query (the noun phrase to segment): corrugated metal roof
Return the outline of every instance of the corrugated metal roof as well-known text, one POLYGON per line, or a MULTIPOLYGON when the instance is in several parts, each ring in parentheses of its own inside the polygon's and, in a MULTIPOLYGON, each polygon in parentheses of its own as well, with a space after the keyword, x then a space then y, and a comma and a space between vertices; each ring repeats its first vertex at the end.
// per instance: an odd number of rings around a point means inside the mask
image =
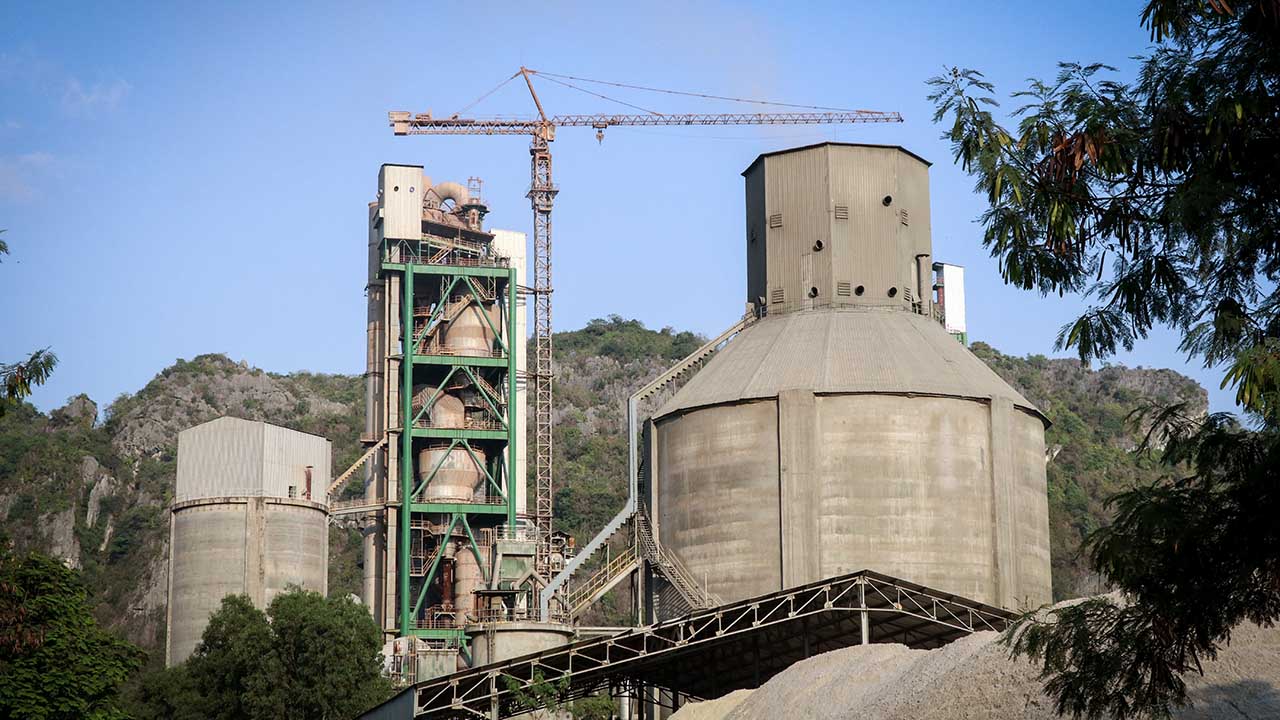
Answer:
POLYGON ((809 145, 788 148, 760 154, 741 174, 745 176, 751 171, 754 166, 765 158, 778 155, 829 146, 846 147, 886 148, 899 150, 931 167, 931 162, 899 145, 863 143, 831 142, 822 142, 809 145))
POLYGON ((655 414, 655 418, 698 407, 745 400, 776 397, 781 390, 807 389, 817 393, 908 393, 977 398, 1004 397, 1045 420, 1043 414, 933 320, 904 310, 867 308, 834 308, 782 314, 764 319, 747 328, 721 350, 677 394, 655 414))

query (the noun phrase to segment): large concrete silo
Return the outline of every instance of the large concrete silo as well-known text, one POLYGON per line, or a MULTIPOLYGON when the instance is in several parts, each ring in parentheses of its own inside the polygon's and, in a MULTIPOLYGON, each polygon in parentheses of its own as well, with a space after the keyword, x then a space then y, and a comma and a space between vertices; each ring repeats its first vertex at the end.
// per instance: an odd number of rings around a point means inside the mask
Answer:
POLYGON ((210 616, 228 594, 247 594, 258 608, 265 608, 276 595, 293 585, 323 593, 327 593, 328 513, 323 501, 331 473, 329 440, 265 423, 225 417, 179 432, 175 497, 170 516, 170 563, 166 655, 167 667, 183 662, 195 650, 210 616))
POLYGON ((1043 414, 946 332, 933 305, 928 163, 901 148, 829 143, 760 156, 746 171, 748 299, 762 318, 744 329, 656 413, 651 490, 660 541, 682 558, 692 575, 727 602, 866 568, 981 601, 1012 608, 1036 605, 1051 598, 1043 414))

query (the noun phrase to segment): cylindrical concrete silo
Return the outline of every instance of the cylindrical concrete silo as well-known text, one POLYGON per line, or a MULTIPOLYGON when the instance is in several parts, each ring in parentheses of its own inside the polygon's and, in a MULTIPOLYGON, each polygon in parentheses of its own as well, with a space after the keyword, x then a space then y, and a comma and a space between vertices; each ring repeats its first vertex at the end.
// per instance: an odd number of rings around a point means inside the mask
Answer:
POLYGON ((974 599, 1011 608, 1037 605, 1051 598, 1043 414, 947 333, 931 311, 931 278, 918 276, 931 256, 927 162, 899 148, 830 143, 762 156, 747 170, 748 300, 765 316, 741 332, 655 414, 655 471, 650 473, 659 537, 713 593, 729 602, 864 568, 974 599))
POLYGON ((209 618, 228 594, 247 594, 258 608, 265 608, 277 594, 294 585, 322 593, 327 592, 328 516, 323 500, 330 474, 330 443, 323 438, 257 422, 222 417, 179 433, 177 483, 170 518, 171 539, 166 664, 170 666, 184 661, 197 646, 209 618))

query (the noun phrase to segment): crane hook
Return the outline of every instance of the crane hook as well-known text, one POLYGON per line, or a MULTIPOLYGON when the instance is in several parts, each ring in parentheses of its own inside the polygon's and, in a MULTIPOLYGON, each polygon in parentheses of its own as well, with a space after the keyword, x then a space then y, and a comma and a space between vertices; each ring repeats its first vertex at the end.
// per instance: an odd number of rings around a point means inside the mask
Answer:
POLYGON ((604 134, 603 130, 597 130, 596 137, 599 144, 602 144, 604 134))

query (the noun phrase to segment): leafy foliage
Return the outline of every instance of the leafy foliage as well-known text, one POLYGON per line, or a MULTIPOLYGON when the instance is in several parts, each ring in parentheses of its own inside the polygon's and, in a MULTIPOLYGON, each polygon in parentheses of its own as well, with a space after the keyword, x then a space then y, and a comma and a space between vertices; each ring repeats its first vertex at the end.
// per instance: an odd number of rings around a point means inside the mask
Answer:
POLYGON ((948 132, 957 161, 976 179, 976 188, 990 203, 983 215, 984 239, 1008 283, 1043 293, 1084 291, 1097 303, 1060 332, 1059 346, 1076 348, 1082 359, 1100 358, 1131 347, 1157 324, 1171 325, 1184 333, 1183 349, 1210 364, 1232 365, 1223 382, 1237 388, 1239 402, 1251 412, 1276 413, 1280 323, 1280 171, 1273 159, 1280 153, 1280 98, 1273 89, 1280 76, 1280 4, 1274 0, 1208 5, 1187 0, 1151 0, 1142 16, 1155 37, 1166 40, 1144 62, 1135 85, 1114 80, 1108 65, 1063 63, 1055 82, 1035 81, 1013 96, 1026 102, 1013 113, 1021 120, 1015 132, 1003 128, 992 115, 994 88, 976 71, 957 68, 930 81, 936 121, 953 118, 948 132))
POLYGON ((697 349, 705 340, 696 334, 688 331, 675 332, 670 326, 659 331, 648 330, 639 320, 626 320, 617 315, 611 315, 606 319, 592 319, 582 330, 555 334, 556 351, 566 356, 581 355, 597 355, 623 361, 649 356, 672 360, 681 359, 697 349))
POLYGON ((1052 423, 1045 437, 1048 452, 1047 479, 1054 598, 1059 600, 1102 592, 1106 586, 1081 551, 1086 536, 1109 523, 1115 511, 1106 500, 1119 492, 1159 481, 1164 467, 1147 455, 1133 452, 1143 443, 1145 433, 1130 422, 1130 414, 1143 403, 1181 404, 1197 416, 1207 410, 1207 393, 1193 381, 1173 371, 1107 366, 1093 371, 1072 360, 1030 356, 1021 358, 1003 355, 984 343, 976 342, 970 348, 986 364, 1041 409, 1052 423))
POLYGON ((39 386, 48 380, 58 361, 56 355, 46 348, 34 352, 26 360, 10 364, 0 364, 0 384, 3 388, 3 395, 0 395, 0 415, 4 414, 8 408, 18 403, 31 394, 33 386, 39 386))
POLYGON ((176 717, 227 720, 291 718, 351 718, 388 698, 392 685, 381 674, 381 632, 364 608, 344 598, 326 599, 319 594, 295 589, 277 596, 264 612, 255 608, 246 596, 228 596, 210 619, 199 646, 186 664, 150 674, 133 695, 132 713, 139 720, 176 717))
POLYGON ((1046 686, 1061 712, 1090 717, 1166 716, 1186 699, 1182 676, 1213 656, 1243 619, 1268 624, 1280 617, 1280 553, 1276 517, 1280 460, 1280 222, 1280 94, 1280 1, 1149 0, 1141 17, 1158 45, 1143 59, 1136 83, 1118 82, 1107 65, 1064 63, 1055 82, 1034 81, 1014 96, 1025 99, 1016 133, 1001 126, 992 114, 994 88, 977 71, 956 69, 931 81, 937 121, 954 118, 948 132, 956 158, 988 200, 984 239, 1008 283, 1047 294, 1083 291, 1095 304, 1059 333, 1059 347, 1074 347, 1085 361, 1133 347, 1158 324, 1181 331, 1183 350, 1212 367, 1226 366, 1222 387, 1235 387, 1237 402, 1255 422, 1252 432, 1228 416, 1197 417, 1176 404, 1139 417, 1151 430, 1158 478, 1121 492, 1110 501, 1116 519, 1088 539, 1090 567, 1123 593, 1121 600, 1101 598, 1026 619, 1011 641, 1015 652, 1040 657, 1046 686))
POLYGON ((92 614, 85 588, 75 572, 52 558, 35 553, 19 558, 6 549, 0 549, 0 658, 0 717, 45 720, 84 718, 107 720, 126 717, 117 705, 117 691, 128 675, 141 666, 146 657, 140 650, 99 627, 92 614))

